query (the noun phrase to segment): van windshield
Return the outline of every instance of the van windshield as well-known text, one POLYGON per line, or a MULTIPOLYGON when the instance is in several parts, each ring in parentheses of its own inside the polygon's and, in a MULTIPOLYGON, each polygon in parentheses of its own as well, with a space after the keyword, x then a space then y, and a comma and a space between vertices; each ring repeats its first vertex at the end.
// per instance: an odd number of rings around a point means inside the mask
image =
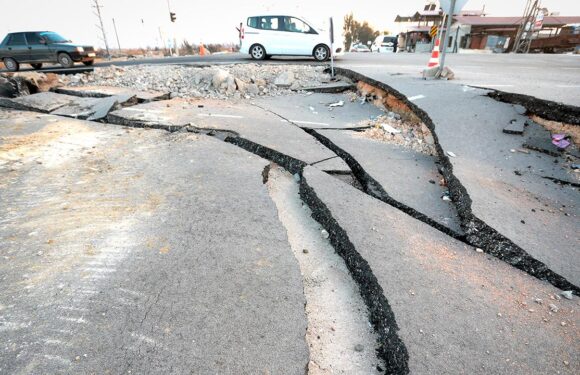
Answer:
POLYGON ((383 43, 392 43, 396 42, 396 38, 394 37, 385 37, 384 36, 382 44, 383 43))
POLYGON ((46 39, 47 43, 66 43, 71 41, 67 39, 54 32, 43 32, 39 34, 41 37, 46 39))

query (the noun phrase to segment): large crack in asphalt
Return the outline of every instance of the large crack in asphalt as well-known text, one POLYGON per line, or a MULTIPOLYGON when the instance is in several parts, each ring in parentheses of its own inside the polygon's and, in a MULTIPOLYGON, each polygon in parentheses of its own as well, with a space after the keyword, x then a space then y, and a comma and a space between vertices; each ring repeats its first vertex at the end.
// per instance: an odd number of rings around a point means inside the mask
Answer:
MULTIPOLYGON (((453 165, 445 153, 439 141, 434 123, 428 114, 407 98, 404 94, 384 83, 373 79, 351 70, 342 68, 336 68, 336 73, 357 82, 362 82, 380 89, 386 92, 400 102, 407 106, 428 128, 431 132, 433 137, 438 160, 440 164, 440 172, 445 179, 453 202, 457 209, 462 228, 465 232, 464 241, 473 246, 480 248, 489 254, 541 280, 546 281, 560 289, 573 291, 576 295, 580 295, 580 288, 569 281, 564 277, 553 271, 544 263, 536 259, 508 238, 476 216, 472 210, 472 200, 467 190, 453 172, 453 165)), ((571 117, 576 116, 576 124, 580 118, 577 114, 578 108, 555 103, 556 107, 541 107, 548 112, 571 108, 571 117)), ((381 190, 371 182, 370 191, 374 194, 381 190)), ((363 177, 362 166, 358 172, 363 177)), ((351 162, 354 166, 356 161, 352 157, 351 162)), ((562 121, 563 117, 559 117, 558 121, 562 121)), ((345 157, 350 156, 344 152, 345 157)), ((569 118, 567 122, 571 123, 569 118)), ((546 116, 545 112, 542 116, 546 116)))
POLYGON ((520 105, 526 108, 528 114, 535 115, 548 120, 560 122, 575 125, 580 125, 580 107, 556 102, 538 98, 523 94, 511 93, 484 87, 472 86, 481 89, 488 90, 487 96, 501 102, 520 105))
MULTIPOLYGON (((133 120, 121 120, 109 115, 103 122, 133 127, 163 129, 170 132, 189 131, 215 137, 279 165, 300 179, 300 196, 303 201, 312 211, 312 216, 329 234, 329 240, 335 250, 344 260, 351 275, 358 286, 363 300, 368 309, 369 320, 378 336, 379 349, 376 354, 385 362, 387 374, 409 374, 408 362, 409 355, 404 343, 397 333, 399 329, 393 312, 377 279, 368 263, 360 254, 350 240, 347 233, 338 223, 328 208, 317 195, 303 175, 303 170, 308 164, 302 161, 244 138, 234 132, 217 129, 204 129, 191 126, 166 126, 133 120)), ((365 193, 394 207, 452 237, 483 249, 488 253, 537 278, 546 281, 563 290, 571 290, 578 295, 579 289, 564 278, 549 269, 546 265, 532 257, 517 245, 475 216, 471 210, 472 201, 466 189, 453 173, 453 166, 443 151, 435 131, 435 125, 426 113, 411 102, 402 94, 387 85, 346 69, 337 68, 337 72, 356 81, 361 81, 384 90, 406 104, 424 123, 431 130, 440 164, 440 171, 446 180, 466 235, 461 235, 438 223, 421 213, 393 199, 380 184, 365 171, 355 158, 313 129, 302 128, 276 113, 266 109, 261 108, 278 116, 311 135, 345 161, 362 187, 365 193)), ((268 171, 262 173, 263 182, 267 180, 268 171)))
POLYGON ((409 355, 406 347, 397 333, 399 329, 393 312, 377 279, 368 263, 360 254, 350 240, 347 233, 338 223, 328 208, 320 199, 314 190, 308 183, 305 177, 301 175, 300 186, 300 196, 312 211, 312 216, 329 234, 329 239, 336 252, 343 258, 351 275, 359 287, 360 293, 368 309, 369 319, 379 338, 379 347, 377 351, 378 356, 385 362, 387 374, 409 374, 409 355))
MULTIPOLYGON (((302 200, 312 211, 312 216, 329 234, 330 243, 337 253, 344 261, 353 279, 359 288, 360 294, 368 310, 369 321, 377 334, 378 347, 377 356, 384 361, 386 368, 386 373, 403 375, 409 373, 408 363, 409 355, 405 345, 397 333, 399 329, 394 314, 376 277, 366 260, 357 252, 344 229, 337 223, 332 214, 308 184, 303 175, 303 170, 308 164, 302 161, 242 137, 230 131, 200 129, 192 126, 179 129, 171 127, 155 126, 154 124, 137 121, 125 120, 122 125, 150 128, 164 129, 170 132, 181 130, 193 132, 215 137, 278 165, 299 178, 300 182, 300 195, 302 200)), ((270 165, 261 172, 262 181, 267 183, 270 165)))

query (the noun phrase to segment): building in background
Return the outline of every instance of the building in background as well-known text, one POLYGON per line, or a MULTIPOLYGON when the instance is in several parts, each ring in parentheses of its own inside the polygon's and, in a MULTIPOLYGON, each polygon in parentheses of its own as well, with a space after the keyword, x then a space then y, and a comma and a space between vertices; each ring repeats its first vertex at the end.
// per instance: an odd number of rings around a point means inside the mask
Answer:
MULTIPOLYGON (((498 53, 511 51, 519 29, 524 21, 524 17, 520 16, 504 17, 488 17, 484 9, 475 11, 471 10, 461 11, 453 17, 453 22, 450 32, 451 36, 447 46, 448 52, 465 52, 469 51, 494 52, 498 53)), ((545 16, 539 29, 534 32, 531 47, 531 52, 556 52, 577 50, 580 43, 580 16, 561 16, 556 13, 549 13, 547 9, 542 9, 545 16)), ((427 52, 432 49, 433 37, 429 34, 433 26, 441 26, 444 16, 437 1, 427 1, 423 10, 418 11, 412 16, 397 16, 395 21, 400 27, 401 31, 399 35, 401 51, 414 52, 427 52)))

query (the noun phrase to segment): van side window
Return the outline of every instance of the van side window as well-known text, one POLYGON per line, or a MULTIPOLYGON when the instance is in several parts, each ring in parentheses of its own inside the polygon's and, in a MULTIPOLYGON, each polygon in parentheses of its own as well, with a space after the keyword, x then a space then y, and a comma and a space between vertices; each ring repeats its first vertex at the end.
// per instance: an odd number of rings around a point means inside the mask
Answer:
POLYGON ((259 29, 268 30, 279 30, 279 18, 277 17, 258 17, 258 27, 259 29))
POLYGON ((7 44, 7 45, 14 46, 26 45, 26 42, 23 33, 15 33, 17 34, 12 34, 12 35, 10 39, 7 44))
POLYGON ((247 26, 254 28, 258 28, 258 17, 249 17, 247 21, 247 26))
POLYGON ((284 17, 284 30, 290 32, 309 33, 313 32, 312 31, 311 27, 301 20, 293 17, 284 17))

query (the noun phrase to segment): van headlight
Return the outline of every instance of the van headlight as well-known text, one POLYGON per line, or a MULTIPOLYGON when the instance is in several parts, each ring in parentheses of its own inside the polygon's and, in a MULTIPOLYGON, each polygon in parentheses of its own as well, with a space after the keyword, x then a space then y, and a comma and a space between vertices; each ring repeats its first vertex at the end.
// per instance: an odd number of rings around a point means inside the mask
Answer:
POLYGON ((84 52, 84 48, 82 47, 77 47, 74 49, 78 52, 82 52, 80 53, 84 52))

